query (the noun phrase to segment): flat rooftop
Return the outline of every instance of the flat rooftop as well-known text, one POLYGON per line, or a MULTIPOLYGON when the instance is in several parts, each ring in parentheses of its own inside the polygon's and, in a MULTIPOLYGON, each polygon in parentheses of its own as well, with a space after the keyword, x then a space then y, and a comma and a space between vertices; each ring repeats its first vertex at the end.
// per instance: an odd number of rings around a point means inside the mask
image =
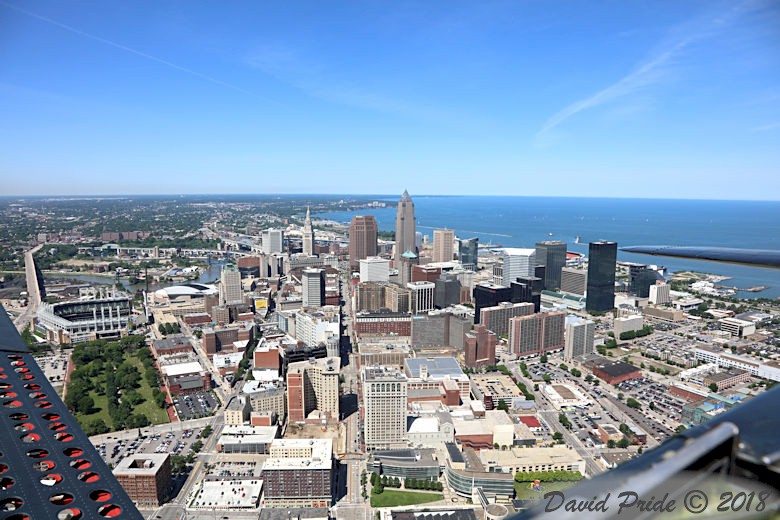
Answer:
POLYGON ((232 478, 229 479, 204 480, 189 507, 197 509, 245 509, 254 509, 258 505, 263 484, 262 480, 255 478, 238 479, 232 478))
POLYGON ((218 444, 224 445, 227 444, 269 444, 276 438, 278 430, 278 426, 265 426, 225 425, 218 440, 218 444))
POLYGON ((194 361, 190 362, 162 366, 161 370, 165 376, 172 377, 187 374, 194 374, 204 372, 200 362, 194 361))
POLYGON ((609 361, 607 362, 601 362, 596 364, 595 367, 604 373, 611 377, 618 377, 638 371, 639 368, 629 363, 621 361, 609 361))
POLYGON ((422 378, 421 373, 424 368, 427 372, 429 379, 445 379, 468 380, 456 359, 452 357, 438 357, 436 358, 408 358, 404 360, 405 371, 408 377, 413 378, 422 378))
POLYGON ((169 454, 165 453, 163 454, 134 454, 123 459, 113 470, 114 475, 155 475, 168 457, 169 459, 169 454))
POLYGON ((567 387, 563 385, 552 385, 553 389, 565 400, 577 399, 577 396, 567 387))
POLYGON ((530 465, 539 464, 572 463, 578 463, 583 461, 582 457, 575 451, 565 446, 553 446, 549 447, 515 447, 509 450, 497 450, 493 449, 483 450, 479 451, 479 456, 482 463, 488 466, 492 462, 500 466, 505 465, 526 464, 530 465))
POLYGON ((471 384, 480 392, 484 395, 488 395, 496 397, 505 397, 509 396, 515 398, 524 398, 518 387, 510 377, 504 374, 496 373, 498 374, 476 375, 471 375, 471 384))
POLYGON ((385 366, 375 366, 371 367, 364 367, 362 371, 364 380, 367 381, 405 381, 406 377, 403 372, 396 368, 385 366))
POLYGON ((296 469, 303 470, 307 469, 314 470, 332 469, 333 440, 329 438, 323 438, 321 439, 275 439, 271 444, 271 454, 283 449, 300 450, 308 451, 311 456, 303 457, 283 457, 273 456, 267 459, 263 466, 263 471, 273 470, 296 469))
POLYGON ((181 348, 188 347, 192 348, 192 344, 186 336, 182 335, 178 335, 174 336, 169 336, 163 339, 154 341, 154 349, 159 352, 181 348))
POLYGON ((504 412, 500 410, 487 410, 484 419, 465 420, 457 417, 453 418, 453 423, 455 427, 455 434, 459 436, 478 435, 493 433, 498 426, 505 426, 514 427, 514 423, 510 417, 504 412))

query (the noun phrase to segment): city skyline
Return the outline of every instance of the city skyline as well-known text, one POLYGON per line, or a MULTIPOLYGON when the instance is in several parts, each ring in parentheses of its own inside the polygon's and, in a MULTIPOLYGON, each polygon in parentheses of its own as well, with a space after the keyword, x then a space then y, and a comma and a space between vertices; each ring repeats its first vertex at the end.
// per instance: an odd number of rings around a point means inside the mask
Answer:
POLYGON ((777 25, 780 9, 770 2, 653 4, 605 6, 536 6, 524 3, 453 4, 446 11, 410 2, 386 5, 344 4, 326 9, 319 5, 262 7, 250 4, 209 7, 143 3, 123 6, 83 3, 66 7, 51 1, 28 5, 2 0, 5 54, 0 59, 4 72, 0 95, 4 119, 0 134, 7 146, 0 165, 5 195, 72 195, 234 193, 251 184, 261 193, 370 193, 457 194, 770 200, 780 199, 776 177, 780 129, 777 25), (645 177, 641 191, 620 181, 645 177))

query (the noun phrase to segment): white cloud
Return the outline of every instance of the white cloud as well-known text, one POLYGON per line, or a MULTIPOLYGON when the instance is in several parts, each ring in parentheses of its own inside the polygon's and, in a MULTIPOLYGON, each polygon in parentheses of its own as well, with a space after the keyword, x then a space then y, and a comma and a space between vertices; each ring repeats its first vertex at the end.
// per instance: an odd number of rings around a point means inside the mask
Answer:
POLYGON ((708 15, 694 20, 671 31, 672 35, 647 59, 639 64, 629 73, 614 83, 585 98, 566 106, 548 119, 537 134, 537 140, 570 118, 579 113, 637 93, 644 92, 669 80, 671 67, 692 45, 720 32, 734 20, 747 4, 744 3, 733 7, 727 13, 716 16, 708 15))

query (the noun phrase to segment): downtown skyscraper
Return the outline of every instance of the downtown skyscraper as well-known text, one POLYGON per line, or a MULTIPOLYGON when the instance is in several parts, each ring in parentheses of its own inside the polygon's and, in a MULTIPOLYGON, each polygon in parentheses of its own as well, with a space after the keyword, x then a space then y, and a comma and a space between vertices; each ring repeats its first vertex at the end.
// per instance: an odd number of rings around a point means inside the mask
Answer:
POLYGON ((394 258, 396 266, 400 264, 401 258, 406 251, 410 251, 417 254, 416 239, 416 222, 414 210, 414 204, 406 189, 398 203, 396 220, 395 237, 395 251, 394 258))
POLYGON ((349 261, 351 267, 355 267, 359 264, 359 260, 377 255, 377 234, 378 230, 376 221, 373 216, 359 216, 353 217, 349 229, 349 261))
POLYGON ((302 251, 304 255, 312 256, 314 249, 313 250, 314 242, 314 232, 311 220, 310 212, 310 208, 308 206, 307 209, 303 228, 302 237, 302 251))
POLYGON ((563 242, 559 241, 543 241, 536 243, 536 265, 545 267, 544 274, 544 288, 551 291, 556 291, 560 289, 561 285, 561 273, 562 269, 566 264, 567 245, 563 242))
POLYGON ((589 243, 589 250, 587 279, 586 310, 600 312, 610 311, 614 308, 615 292, 617 242, 599 241, 589 243))

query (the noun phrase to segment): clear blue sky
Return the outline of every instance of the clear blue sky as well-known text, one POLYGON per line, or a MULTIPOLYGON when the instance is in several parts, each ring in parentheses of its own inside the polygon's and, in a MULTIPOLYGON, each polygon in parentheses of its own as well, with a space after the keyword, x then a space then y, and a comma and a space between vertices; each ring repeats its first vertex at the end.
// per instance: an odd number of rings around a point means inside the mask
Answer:
POLYGON ((202 193, 401 193, 405 187, 413 194, 489 194, 766 199, 780 200, 780 3, 773 1, 482 1, 228 2, 224 1, 0 0, 0 195, 53 194, 202 193))

